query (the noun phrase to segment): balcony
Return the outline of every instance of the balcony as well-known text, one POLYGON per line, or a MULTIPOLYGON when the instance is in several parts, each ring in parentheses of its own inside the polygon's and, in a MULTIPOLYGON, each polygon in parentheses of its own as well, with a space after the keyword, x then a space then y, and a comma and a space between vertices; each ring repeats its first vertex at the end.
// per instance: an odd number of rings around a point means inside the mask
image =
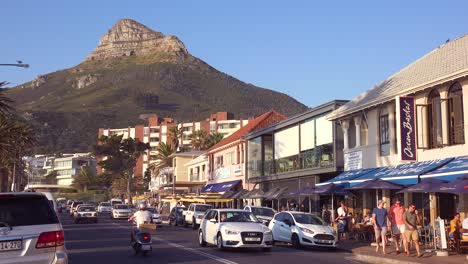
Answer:
POLYGON ((190 175, 190 181, 194 182, 195 181, 200 181, 199 173, 194 173, 190 175))

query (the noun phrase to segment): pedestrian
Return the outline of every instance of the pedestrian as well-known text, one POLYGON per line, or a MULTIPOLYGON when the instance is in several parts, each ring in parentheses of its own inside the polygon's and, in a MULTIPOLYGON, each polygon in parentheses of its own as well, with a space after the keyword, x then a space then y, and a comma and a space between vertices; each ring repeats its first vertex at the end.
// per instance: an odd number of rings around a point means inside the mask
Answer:
POLYGON ((421 219, 419 214, 414 204, 413 204, 408 207, 410 208, 404 213, 404 214, 403 218, 405 223, 405 234, 407 242, 406 248, 409 250, 405 254, 410 257, 409 246, 412 240, 417 252, 417 257, 422 257, 422 256, 419 245, 419 238, 417 228, 417 224, 421 222, 421 219))
POLYGON ((394 205, 390 208, 389 213, 389 219, 391 223, 391 227, 393 232, 393 239, 395 244, 396 254, 400 253, 399 247, 400 243, 400 236, 403 241, 404 249, 405 249, 405 253, 408 252, 407 245, 407 243, 405 235, 405 223, 403 219, 403 216, 405 212, 405 207, 404 207, 399 199, 396 199, 394 205))
POLYGON ((385 256, 386 254, 386 246, 387 240, 386 236, 388 229, 387 224, 389 223, 387 209, 383 208, 385 203, 383 200, 379 200, 377 204, 377 208, 374 208, 373 211, 372 216, 375 234, 376 244, 377 244, 376 248, 376 252, 378 252, 380 247, 380 240, 382 243, 382 251, 385 256))
POLYGON ((326 225, 331 225, 331 213, 328 209, 327 205, 325 204, 323 205, 322 218, 323 220, 326 225))
POLYGON ((340 201, 340 206, 337 210, 337 216, 336 220, 338 223, 338 229, 339 237, 341 237, 341 239, 347 239, 348 233, 347 214, 348 209, 345 204, 344 201, 340 201))

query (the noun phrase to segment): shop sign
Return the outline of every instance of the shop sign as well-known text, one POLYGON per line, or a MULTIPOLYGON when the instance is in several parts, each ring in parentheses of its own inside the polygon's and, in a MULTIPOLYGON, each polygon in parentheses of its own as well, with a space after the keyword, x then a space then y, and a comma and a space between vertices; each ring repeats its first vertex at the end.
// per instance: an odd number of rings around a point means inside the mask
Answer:
POLYGON ((352 170, 362 169, 362 151, 352 151, 354 152, 349 152, 344 154, 344 169, 345 171, 352 170))
POLYGON ((239 176, 242 175, 242 168, 241 164, 237 164, 239 165, 235 165, 234 170, 234 174, 235 176, 239 176))
POLYGON ((414 97, 399 97, 400 123, 400 132, 401 146, 400 150, 401 156, 401 160, 406 161, 416 161, 416 137, 415 106, 414 97))
POLYGON ((216 170, 216 173, 217 179, 222 179, 231 177, 230 176, 230 167, 226 167, 224 168, 220 168, 216 170))

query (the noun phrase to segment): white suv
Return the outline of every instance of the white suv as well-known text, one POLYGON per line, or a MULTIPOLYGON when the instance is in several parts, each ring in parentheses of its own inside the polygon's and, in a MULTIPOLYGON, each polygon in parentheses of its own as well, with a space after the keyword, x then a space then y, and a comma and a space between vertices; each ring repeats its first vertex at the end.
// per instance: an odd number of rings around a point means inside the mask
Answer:
POLYGON ((109 215, 112 211, 112 207, 110 203, 108 202, 101 202, 98 207, 98 213, 102 214, 105 213, 109 213, 109 215))
POLYGON ((55 212, 49 204, 49 202, 45 195, 40 193, 28 193, 0 193, 0 263, 61 264, 68 264, 68 259, 65 246, 63 229, 55 212))
POLYGON ((212 208, 212 206, 207 204, 204 204, 192 203, 187 210, 183 212, 184 216, 184 226, 192 225, 192 228, 195 229, 201 222, 205 214, 208 210, 212 208))

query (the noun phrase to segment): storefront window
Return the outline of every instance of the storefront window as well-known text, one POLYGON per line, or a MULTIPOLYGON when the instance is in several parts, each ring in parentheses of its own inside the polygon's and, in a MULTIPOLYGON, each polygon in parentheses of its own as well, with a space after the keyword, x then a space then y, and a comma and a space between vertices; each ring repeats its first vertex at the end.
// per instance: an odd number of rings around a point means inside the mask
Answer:
POLYGON ((273 144, 273 140, 271 135, 265 135, 267 136, 263 136, 264 156, 263 166, 263 170, 264 174, 268 175, 274 173, 274 161, 273 144))
POLYGON ((386 156, 390 155, 390 141, 389 120, 389 115, 387 114, 381 113, 379 117, 379 129, 380 151, 380 155, 382 156, 386 156))
POLYGON ((249 178, 252 178, 262 176, 262 144, 261 146, 262 141, 261 137, 258 137, 248 141, 248 172, 249 178))
POLYGON ((460 144, 465 144, 464 133, 464 127, 463 104, 463 94, 461 85, 457 82, 450 88, 449 93, 449 116, 450 136, 449 134, 450 139, 449 141, 451 145, 460 144))

